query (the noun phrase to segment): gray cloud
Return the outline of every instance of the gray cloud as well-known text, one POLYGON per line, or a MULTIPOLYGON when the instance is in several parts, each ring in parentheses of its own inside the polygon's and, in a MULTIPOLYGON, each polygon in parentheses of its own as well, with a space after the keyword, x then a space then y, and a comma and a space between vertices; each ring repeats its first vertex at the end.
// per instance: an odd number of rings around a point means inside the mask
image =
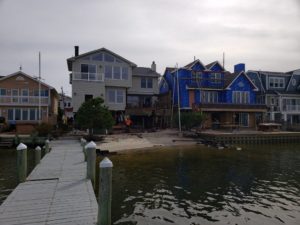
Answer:
POLYGON ((205 63, 209 63, 215 60, 222 60, 222 52, 226 51, 226 63, 227 69, 231 70, 234 64, 240 62, 245 62, 248 68, 286 71, 299 67, 300 49, 300 30, 299 26, 300 18, 300 5, 299 0, 288 0, 284 1, 270 0, 261 1, 257 0, 249 1, 231 0, 224 1, 214 0, 190 0, 188 4, 184 1, 176 0, 154 0, 150 1, 130 0, 92 0, 83 2, 79 0, 60 0, 44 1, 34 0, 18 1, 14 0, 0 1, 0 74, 5 75, 16 71, 21 62, 26 73, 37 74, 37 57, 38 51, 42 51, 43 78, 59 90, 62 84, 70 94, 66 59, 73 55, 73 45, 80 45, 80 53, 103 47, 110 49, 141 66, 149 66, 154 59, 157 63, 159 72, 163 72, 166 66, 174 66, 177 61, 182 66, 190 62, 196 56, 205 63))

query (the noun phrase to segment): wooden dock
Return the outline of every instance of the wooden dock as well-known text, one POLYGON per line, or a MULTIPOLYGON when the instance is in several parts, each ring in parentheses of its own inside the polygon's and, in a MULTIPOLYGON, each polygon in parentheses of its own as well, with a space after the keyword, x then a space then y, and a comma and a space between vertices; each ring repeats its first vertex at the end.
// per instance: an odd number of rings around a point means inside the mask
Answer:
POLYGON ((11 193, 0 207, 0 225, 91 225, 95 225, 97 221, 98 206, 91 181, 86 179, 86 162, 84 162, 84 155, 79 142, 75 140, 60 140, 51 142, 52 151, 45 156, 40 163, 31 173, 27 178, 26 182, 19 184, 15 190, 11 193))

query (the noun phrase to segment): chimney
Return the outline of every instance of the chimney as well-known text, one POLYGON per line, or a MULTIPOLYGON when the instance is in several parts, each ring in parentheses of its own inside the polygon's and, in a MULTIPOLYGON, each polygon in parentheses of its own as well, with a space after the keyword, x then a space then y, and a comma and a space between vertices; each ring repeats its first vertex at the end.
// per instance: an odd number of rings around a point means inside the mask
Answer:
POLYGON ((155 61, 153 61, 151 67, 152 70, 156 72, 156 66, 155 61))
POLYGON ((79 54, 79 46, 74 46, 75 50, 75 56, 76 58, 79 54))
POLYGON ((243 71, 244 73, 245 71, 245 64, 243 63, 238 64, 234 65, 234 73, 239 73, 243 71))

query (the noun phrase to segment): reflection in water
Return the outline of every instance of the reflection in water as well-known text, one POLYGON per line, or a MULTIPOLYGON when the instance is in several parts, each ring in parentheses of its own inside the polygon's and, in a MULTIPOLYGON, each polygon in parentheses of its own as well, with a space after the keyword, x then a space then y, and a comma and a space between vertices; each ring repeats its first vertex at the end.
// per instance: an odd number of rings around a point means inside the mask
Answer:
POLYGON ((216 224, 300 224, 300 146, 263 146, 259 148, 255 146, 242 151, 216 150, 202 148, 158 150, 148 152, 119 155, 111 157, 114 163, 113 180, 113 206, 112 211, 114 224, 216 224))

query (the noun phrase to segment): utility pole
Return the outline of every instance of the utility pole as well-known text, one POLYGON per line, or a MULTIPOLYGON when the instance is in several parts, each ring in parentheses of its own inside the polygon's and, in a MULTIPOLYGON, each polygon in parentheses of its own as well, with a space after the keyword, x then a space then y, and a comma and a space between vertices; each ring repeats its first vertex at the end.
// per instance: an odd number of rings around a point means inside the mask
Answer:
POLYGON ((39 51, 39 74, 38 78, 39 84, 39 97, 38 112, 38 116, 39 124, 41 124, 42 115, 40 114, 42 114, 41 111, 41 54, 39 51))
POLYGON ((181 119, 180 104, 180 98, 179 94, 180 96, 179 89, 179 80, 178 67, 178 63, 176 63, 177 73, 176 71, 177 75, 177 93, 178 109, 178 121, 179 131, 181 135, 181 119))

